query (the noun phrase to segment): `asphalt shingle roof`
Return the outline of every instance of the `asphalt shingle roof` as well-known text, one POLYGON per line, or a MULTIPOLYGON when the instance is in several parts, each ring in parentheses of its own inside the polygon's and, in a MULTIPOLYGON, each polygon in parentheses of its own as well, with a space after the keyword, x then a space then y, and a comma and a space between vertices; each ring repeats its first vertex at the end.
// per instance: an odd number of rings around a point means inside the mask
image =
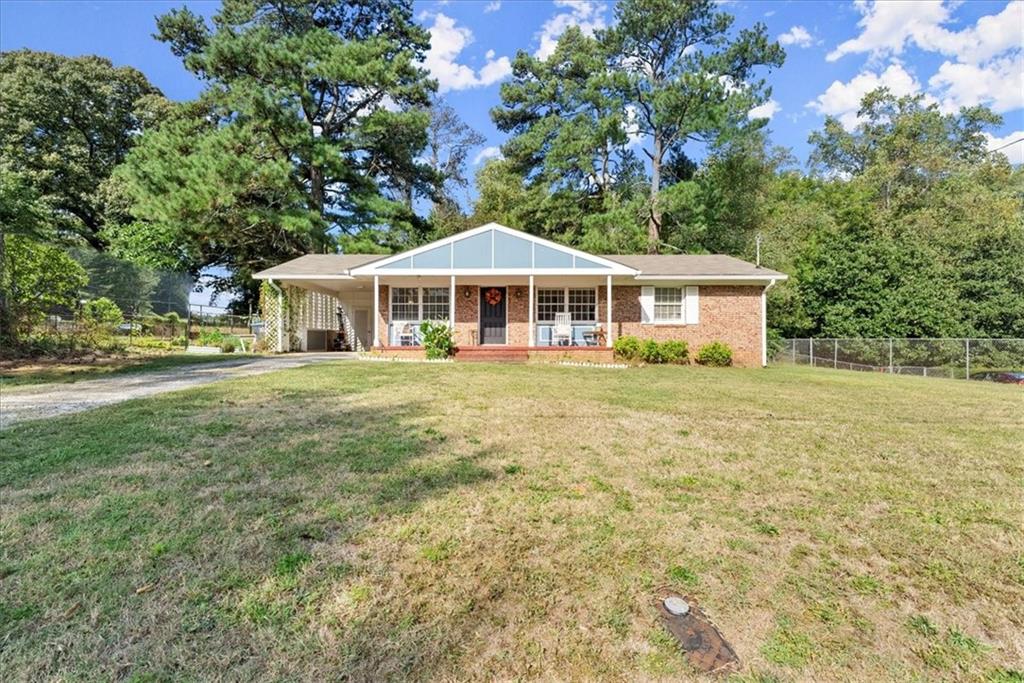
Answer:
MULTIPOLYGON (((640 271, 643 276, 761 276, 769 278, 783 275, 776 271, 758 267, 748 262, 727 255, 602 255, 607 259, 640 271)), ((350 270, 386 257, 378 254, 310 254, 294 259, 257 273, 257 277, 286 278, 290 276, 315 276, 348 275, 350 270)))

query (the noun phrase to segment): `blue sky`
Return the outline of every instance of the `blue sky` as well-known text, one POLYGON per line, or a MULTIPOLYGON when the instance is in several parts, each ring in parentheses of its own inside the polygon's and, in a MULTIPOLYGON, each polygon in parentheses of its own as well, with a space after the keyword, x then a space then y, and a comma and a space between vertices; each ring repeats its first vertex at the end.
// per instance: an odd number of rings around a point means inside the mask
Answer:
MULTIPOLYGON (((860 94, 882 83, 901 93, 922 92, 948 109, 982 102, 1004 116, 1004 124, 993 132, 993 147, 1024 136, 1024 2, 1002 0, 961 2, 814 2, 734 0, 720 3, 735 16, 737 28, 764 21, 771 35, 782 41, 788 53, 785 65, 767 76, 773 88, 772 103, 761 112, 770 115, 773 142, 792 148, 798 159, 806 160, 808 134, 820 126, 825 114, 833 114, 852 126, 860 94)), ((517 50, 543 54, 569 24, 592 30, 613 22, 613 3, 575 0, 435 0, 415 3, 416 19, 431 30, 433 46, 427 61, 445 95, 465 120, 489 138, 480 155, 493 154, 505 138, 492 124, 487 112, 499 102, 498 89, 517 50)), ((216 0, 162 1, 87 1, 3 0, 0 4, 0 47, 5 50, 27 47, 70 55, 101 54, 117 64, 137 67, 172 99, 194 98, 201 87, 167 48, 152 38, 155 16, 183 4, 208 17, 217 12, 216 0)), ((1024 142, 1005 150, 1014 162, 1024 161, 1024 142)))
MULTIPOLYGON (((760 112, 769 116, 773 142, 790 148, 802 163, 808 155, 807 137, 830 114, 853 127, 860 95, 881 84, 900 94, 921 92, 949 111, 963 105, 986 104, 1004 117, 1004 125, 992 131, 991 148, 1024 137, 1024 0, 973 0, 819 2, 724 0, 719 4, 736 17, 736 28, 764 21, 771 35, 784 44, 788 56, 783 67, 766 76, 773 89, 772 102, 760 112)), ((499 87, 517 50, 543 55, 567 26, 577 25, 589 32, 612 23, 614 3, 577 0, 432 0, 415 4, 416 19, 431 31, 433 46, 426 62, 448 100, 468 123, 488 138, 473 160, 477 164, 496 151, 505 138, 491 123, 488 111, 499 102, 499 87)), ((0 0, 0 46, 4 51, 25 47, 70 55, 100 54, 120 65, 136 66, 171 99, 194 98, 201 86, 163 44, 153 39, 155 16, 184 4, 209 18, 219 8, 216 0, 158 1, 92 1, 0 0)), ((1014 163, 1024 163, 1024 141, 1003 150, 1014 163)))

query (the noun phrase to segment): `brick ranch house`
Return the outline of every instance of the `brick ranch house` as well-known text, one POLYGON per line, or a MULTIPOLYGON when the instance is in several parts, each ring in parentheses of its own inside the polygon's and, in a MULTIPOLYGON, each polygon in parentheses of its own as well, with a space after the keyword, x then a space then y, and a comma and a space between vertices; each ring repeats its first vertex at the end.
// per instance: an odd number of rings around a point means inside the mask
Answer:
POLYGON ((735 365, 754 366, 766 364, 765 292, 777 282, 787 279, 785 275, 724 255, 594 255, 492 223, 394 255, 327 254, 302 256, 254 275, 270 284, 263 297, 266 345, 273 351, 305 351, 347 348, 398 357, 423 357, 419 327, 422 320, 444 321, 453 328, 457 359, 569 358, 599 361, 611 360, 613 340, 625 335, 661 341, 676 339, 688 342, 691 353, 710 341, 723 341, 733 349, 735 365))

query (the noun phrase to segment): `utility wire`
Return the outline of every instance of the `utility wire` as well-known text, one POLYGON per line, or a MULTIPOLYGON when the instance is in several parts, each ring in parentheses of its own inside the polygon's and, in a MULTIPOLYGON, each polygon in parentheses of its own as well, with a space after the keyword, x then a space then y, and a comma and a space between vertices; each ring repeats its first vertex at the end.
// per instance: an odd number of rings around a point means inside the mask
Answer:
POLYGON ((1014 144, 1024 141, 1024 136, 1016 140, 1012 141, 1001 146, 997 148, 988 151, 992 152, 999 151, 1014 144))

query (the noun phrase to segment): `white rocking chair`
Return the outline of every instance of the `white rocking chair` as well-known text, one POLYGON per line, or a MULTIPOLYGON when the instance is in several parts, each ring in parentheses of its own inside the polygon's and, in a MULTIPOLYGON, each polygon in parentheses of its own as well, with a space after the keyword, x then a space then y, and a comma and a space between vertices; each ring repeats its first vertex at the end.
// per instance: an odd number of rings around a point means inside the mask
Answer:
POLYGON ((556 313, 554 324, 552 328, 552 344, 556 346, 561 346, 564 339, 566 345, 571 345, 572 339, 571 313, 556 313))
POLYGON ((413 325, 410 323, 405 323, 402 327, 399 334, 399 346, 415 346, 415 333, 413 325))

